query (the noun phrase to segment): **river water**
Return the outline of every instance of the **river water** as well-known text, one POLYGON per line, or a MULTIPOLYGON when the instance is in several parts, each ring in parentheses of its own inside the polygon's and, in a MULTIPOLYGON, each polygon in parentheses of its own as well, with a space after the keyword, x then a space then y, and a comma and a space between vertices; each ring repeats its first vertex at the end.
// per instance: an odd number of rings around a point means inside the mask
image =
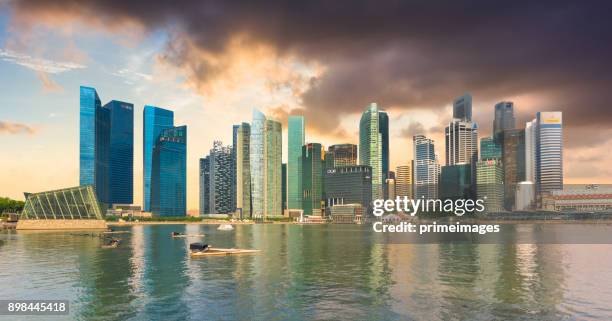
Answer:
MULTIPOLYGON (((368 226, 270 224, 237 226, 234 231, 218 231, 216 225, 144 225, 118 228, 132 233, 115 235, 123 240, 118 249, 101 249, 99 238, 76 233, 0 231, 0 299, 65 299, 70 301, 70 316, 43 317, 47 320, 77 319, 82 320, 333 320, 503 320, 612 319, 612 244, 380 244, 374 241, 375 235, 368 226), (203 241, 217 247, 257 248, 263 251, 256 255, 190 258, 187 249, 189 242, 203 241), (207 236, 174 239, 169 236, 172 231, 207 236)), ((23 317, 24 321, 44 318, 23 317)), ((5 320, 20 320, 13 315, 5 320)))

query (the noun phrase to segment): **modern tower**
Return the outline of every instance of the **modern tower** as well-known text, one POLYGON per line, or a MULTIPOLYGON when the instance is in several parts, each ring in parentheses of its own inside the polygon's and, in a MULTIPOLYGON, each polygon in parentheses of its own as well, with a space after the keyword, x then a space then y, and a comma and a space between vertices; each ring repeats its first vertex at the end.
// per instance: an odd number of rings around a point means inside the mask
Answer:
MULTIPOLYGON (((328 154, 331 159, 332 168, 333 167, 353 166, 357 165, 357 157, 358 159, 357 150, 357 145, 351 144, 337 144, 329 146, 328 150, 328 154)), ((328 157, 326 156, 326 162, 328 157)))
POLYGON ((422 135, 417 135, 413 137, 414 172, 413 178, 415 198, 436 199, 438 194, 438 190, 437 186, 440 172, 440 167, 434 151, 434 141, 422 135))
POLYGON ((264 218, 264 187, 265 177, 264 173, 265 153, 265 136, 264 132, 266 119, 264 114, 257 110, 253 110, 253 118, 251 126, 250 139, 250 160, 251 182, 252 206, 252 216, 255 218, 264 218))
POLYGON ((385 176, 383 170, 383 136, 380 129, 381 118, 379 109, 377 103, 371 103, 361 116, 359 134, 359 161, 360 165, 370 166, 372 173, 372 199, 382 199, 384 196, 384 185, 385 176))
POLYGON ((563 140, 562 117, 562 112, 538 112, 536 116, 537 124, 536 147, 536 189, 538 193, 545 193, 563 189, 563 140))
POLYGON ((535 183, 536 169, 536 145, 537 123, 537 119, 533 119, 532 121, 526 123, 525 130, 525 181, 535 183))
POLYGON ((208 156, 204 158, 200 158, 199 163, 199 211, 200 215, 207 214, 211 214, 209 201, 210 197, 210 162, 208 156))
POLYGON ((409 198, 413 198, 412 187, 412 169, 410 165, 402 165, 396 167, 395 176, 396 191, 396 195, 402 198, 405 197, 409 198))
POLYGON ((502 159, 502 145, 495 142, 493 137, 485 137, 480 140, 480 160, 498 159, 502 159))
POLYGON ((143 209, 146 213, 151 211, 151 198, 150 200, 151 190, 152 160, 154 147, 161 132, 174 126, 173 123, 174 115, 172 111, 153 106, 145 105, 143 113, 143 209))
POLYGON ((318 143, 310 143, 303 146, 302 151, 302 164, 303 176, 302 180, 303 186, 303 206, 302 206, 305 215, 321 215, 321 203, 323 200, 323 189, 322 146, 318 143))
POLYGON ((152 213, 162 216, 186 216, 186 210, 187 188, 186 184, 187 160, 187 126, 179 126, 162 130, 156 140, 152 155, 151 186, 151 209, 152 213))
POLYGON ((494 119, 493 130, 493 138, 498 144, 502 144, 501 140, 503 139, 503 131, 505 130, 514 129, 516 121, 514 115, 514 107, 513 102, 500 102, 495 105, 494 119))
POLYGON ((302 209, 302 147, 305 142, 305 130, 304 117, 291 115, 288 119, 288 149, 287 172, 287 205, 288 209, 302 209))
POLYGON ((478 128, 475 123, 454 118, 445 129, 446 162, 444 163, 448 166, 458 164, 475 164, 478 158, 478 128))
POLYGON ((231 171, 232 155, 232 147, 223 145, 221 141, 214 141, 212 150, 211 148, 208 158, 210 163, 209 197, 210 211, 213 214, 229 214, 233 212, 232 203, 232 175, 231 171))
POLYGON ((389 178, 389 163, 390 159, 389 140, 389 119, 388 114, 384 111, 379 110, 378 114, 379 116, 379 122, 378 129, 381 136, 382 149, 382 173, 383 175, 382 182, 385 182, 386 179, 389 178))
POLYGON ((497 158, 479 160, 476 165, 476 176, 477 198, 484 200, 485 212, 490 213, 503 211, 504 205, 504 173, 501 159, 497 158))
POLYGON ((96 115, 100 112, 101 106, 101 101, 95 89, 90 87, 80 86, 80 120, 79 124, 80 128, 79 145, 79 169, 80 173, 79 182, 80 185, 95 185, 96 159, 96 115))
POLYGON ((251 126, 247 123, 242 123, 238 128, 237 132, 236 151, 235 157, 236 161, 236 202, 237 216, 242 219, 251 218, 251 185, 250 162, 250 144, 251 126))
POLYGON ((237 207, 237 157, 237 150, 238 132, 240 125, 233 125, 232 130, 232 138, 231 161, 231 181, 232 179, 231 188, 231 196, 232 212, 235 212, 237 207))
POLYGON ((264 217, 273 216, 282 216, 282 164, 282 126, 280 122, 270 119, 266 119, 265 123, 264 136, 265 145, 264 150, 264 217))
POLYGON ((108 198, 107 203, 112 204, 133 204, 133 179, 134 139, 134 119, 133 104, 114 100, 105 105, 103 108, 108 109, 110 114, 109 154, 108 169, 108 198))
POLYGON ((503 131, 503 155, 502 162, 504 170, 504 193, 505 197, 504 206, 507 210, 512 210, 515 203, 515 192, 517 184, 525 180, 525 131, 521 129, 512 129, 503 131))
POLYGON ((456 119, 467 122, 471 122, 472 116, 472 97, 468 92, 462 96, 457 98, 453 103, 453 118, 456 119))

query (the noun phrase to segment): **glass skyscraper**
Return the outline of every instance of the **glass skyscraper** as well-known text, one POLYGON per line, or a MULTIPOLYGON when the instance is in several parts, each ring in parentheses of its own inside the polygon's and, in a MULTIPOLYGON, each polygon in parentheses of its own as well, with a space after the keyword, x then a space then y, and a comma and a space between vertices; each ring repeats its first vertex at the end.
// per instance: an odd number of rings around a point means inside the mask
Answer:
POLYGON ((440 167, 435 152, 434 145, 434 141, 422 135, 417 135, 413 137, 414 173, 413 178, 415 198, 436 199, 438 194, 438 187, 437 187, 440 171, 440 167))
POLYGON ((238 218, 244 219, 251 218, 251 209, 252 205, 251 198, 251 182, 250 159, 250 144, 251 126, 247 123, 242 123, 238 128, 237 132, 236 151, 236 206, 238 213, 238 218))
POLYGON ((462 96, 456 99, 453 104, 453 118, 458 119, 462 121, 471 122, 472 116, 472 97, 468 92, 462 96))
POLYGON ((133 153, 134 131, 134 120, 133 105, 129 103, 114 100, 103 106, 110 111, 110 136, 108 171, 108 204, 133 204, 133 161, 134 157, 133 153))
POLYGON ((478 158, 478 128, 476 124, 472 122, 462 120, 454 118, 445 129, 446 165, 453 165, 463 163, 475 164, 478 158))
POLYGON ((187 189, 186 185, 187 151, 187 126, 180 126, 163 130, 158 137, 155 144, 152 157, 151 196, 151 209, 153 213, 162 216, 186 216, 186 201, 187 189))
POLYGON ((516 121, 514 115, 514 107, 513 102, 500 102, 495 105, 494 110, 493 139, 499 144, 503 144, 502 140, 504 135, 503 132, 510 129, 515 129, 516 121))
POLYGON ((536 149, 536 185, 538 193, 546 192, 550 192, 563 189, 563 141, 562 118, 562 112, 538 112, 536 116, 537 122, 536 149))
MULTIPOLYGON (((469 199, 473 198, 472 189, 472 164, 462 163, 464 164, 458 164, 442 166, 439 181, 439 197, 442 199, 450 199, 454 200, 461 199, 469 199)), ((474 163, 474 168, 477 166, 474 163)))
POLYGON ((380 119, 378 105, 372 102, 363 113, 360 120, 359 135, 359 161, 360 165, 370 166, 372 171, 372 199, 382 199, 384 196, 384 189, 383 185, 385 178, 383 170, 383 136, 380 130, 380 119))
POLYGON ((287 173, 287 205, 288 209, 302 209, 302 147, 305 142, 305 130, 304 117, 292 115, 288 117, 288 150, 287 173))
POLYGON ((515 192, 517 184, 525 180, 525 131, 521 129, 512 129, 503 131, 503 156, 502 161, 504 172, 504 207, 508 210, 512 210, 515 203, 515 192))
POLYGON ((266 119, 264 114, 257 110, 253 110, 253 117, 250 136, 250 159, 252 206, 252 216, 258 218, 263 218, 264 214, 264 148, 265 144, 264 137, 264 130, 266 119))
POLYGON ((379 120, 378 129, 381 136, 381 144, 382 176, 383 174, 382 182, 385 182, 386 179, 389 178, 389 163, 390 159, 389 142, 389 118, 387 113, 379 110, 378 114, 379 116, 379 120))
POLYGON ((79 182, 80 185, 95 185, 96 148, 96 114, 101 108, 101 101, 95 89, 90 87, 80 86, 80 120, 79 125, 80 129, 79 156, 79 169, 80 173, 79 182))
POLYGON ((265 175, 264 182, 264 216, 282 216, 282 130, 282 126, 280 122, 268 119, 265 122, 264 138, 265 136, 265 154, 264 171, 265 175))
POLYGON ((321 203, 323 199, 323 176, 322 146, 318 143, 310 143, 302 147, 302 164, 303 176, 302 180, 303 186, 303 209, 305 215, 321 215, 321 203))
POLYGON ((153 106, 145 105, 143 113, 143 209, 146 213, 151 211, 151 202, 150 198, 151 192, 151 185, 152 163, 153 150, 158 138, 163 130, 174 127, 174 120, 174 115, 172 111, 153 106))
POLYGON ((210 196, 210 165, 209 158, 208 156, 204 158, 200 158, 199 163, 199 211, 200 215, 205 214, 210 214, 210 206, 209 202, 210 196))
POLYGON ((338 167, 349 166, 353 166, 357 165, 357 145, 351 144, 338 144, 329 146, 328 151, 326 155, 326 161, 328 161, 327 154, 331 159, 329 160, 332 165, 331 168, 338 167))
POLYGON ((535 183, 536 161, 536 143, 537 123, 537 119, 533 119, 532 121, 526 123, 525 128, 525 181, 535 183))
POLYGON ((479 160, 476 165, 476 176, 477 198, 484 200, 485 208, 485 212, 490 213, 502 211, 504 206, 504 173, 501 159, 497 158, 479 160))
POLYGON ((480 160, 501 159, 502 157, 502 146, 494 141, 493 137, 485 137, 480 140, 480 160))

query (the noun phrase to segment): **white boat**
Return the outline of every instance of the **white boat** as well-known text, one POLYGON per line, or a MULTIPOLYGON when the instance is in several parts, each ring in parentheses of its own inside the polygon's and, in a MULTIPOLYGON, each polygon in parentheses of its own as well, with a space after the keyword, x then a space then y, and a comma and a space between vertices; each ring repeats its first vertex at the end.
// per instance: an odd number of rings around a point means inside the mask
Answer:
POLYGON ((218 231, 219 230, 229 231, 234 229, 232 225, 230 224, 222 224, 218 227, 218 231))

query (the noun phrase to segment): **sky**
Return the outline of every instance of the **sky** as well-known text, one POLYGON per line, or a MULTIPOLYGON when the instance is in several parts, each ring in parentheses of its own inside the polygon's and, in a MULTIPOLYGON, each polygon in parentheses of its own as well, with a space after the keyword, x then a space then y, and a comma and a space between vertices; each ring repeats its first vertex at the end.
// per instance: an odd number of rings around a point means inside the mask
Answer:
POLYGON ((131 102, 135 105, 134 203, 142 203, 142 110, 146 103, 175 111, 175 125, 188 125, 188 209, 197 209, 198 179, 198 159, 207 155, 215 139, 231 145, 231 125, 250 120, 253 107, 283 122, 285 143, 287 115, 302 114, 306 120, 306 140, 327 146, 337 143, 357 143, 359 117, 370 102, 376 102, 390 114, 391 167, 406 164, 412 159, 412 134, 425 134, 435 140, 437 152, 443 160, 443 129, 451 119, 452 100, 468 91, 473 97, 473 118, 479 124, 479 137, 490 136, 495 102, 514 101, 518 128, 535 117, 536 111, 562 111, 564 116, 564 183, 612 183, 612 171, 606 152, 612 148, 612 109, 609 105, 612 85, 612 23, 609 18, 612 5, 606 1, 544 1, 536 2, 446 1, 435 2, 391 1, 159 1, 0 0, 0 195, 23 200, 23 192, 35 192, 78 185, 78 147, 79 85, 96 87, 103 104, 113 99, 131 102))

